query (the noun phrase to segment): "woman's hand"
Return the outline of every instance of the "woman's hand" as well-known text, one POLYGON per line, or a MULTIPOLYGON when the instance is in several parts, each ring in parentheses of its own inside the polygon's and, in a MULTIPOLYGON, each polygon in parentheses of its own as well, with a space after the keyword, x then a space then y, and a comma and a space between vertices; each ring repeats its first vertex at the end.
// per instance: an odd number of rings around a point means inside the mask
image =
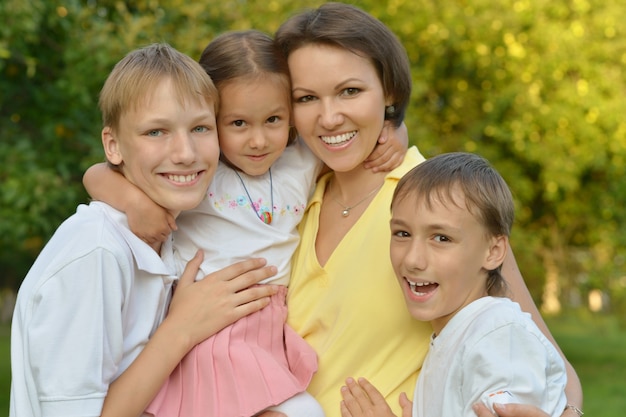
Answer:
POLYGON ((265 259, 252 259, 240 262, 210 274, 200 281, 194 281, 198 270, 203 258, 203 254, 200 250, 188 264, 175 289, 168 315, 165 320, 172 327, 177 328, 180 333, 189 337, 190 348, 243 317, 261 309, 269 303, 269 297, 277 292, 277 287, 272 285, 252 286, 259 282, 276 274, 277 270, 275 266, 265 266, 265 259))
MULTIPOLYGON (((380 392, 368 381, 364 378, 359 378, 358 382, 352 378, 348 378, 345 386, 341 388, 341 392, 343 399, 340 405, 342 417, 396 417, 380 392)), ((402 417, 411 417, 412 409, 412 403, 407 397, 405 393, 401 393, 399 401, 403 411, 402 417)))
MULTIPOLYGON (((494 408, 497 413, 497 415, 493 413, 482 403, 478 403, 473 406, 474 411, 478 417, 550 417, 549 415, 537 407, 526 404, 494 404, 494 408)), ((567 411, 562 414, 562 417, 567 417, 567 411)))

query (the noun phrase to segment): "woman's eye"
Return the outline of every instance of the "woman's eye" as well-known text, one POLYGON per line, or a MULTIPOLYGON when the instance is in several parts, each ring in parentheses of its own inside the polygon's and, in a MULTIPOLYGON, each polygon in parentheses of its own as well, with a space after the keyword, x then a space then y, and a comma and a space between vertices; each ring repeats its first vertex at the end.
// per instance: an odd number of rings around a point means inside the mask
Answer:
POLYGON ((436 235, 434 238, 435 241, 440 242, 449 242, 450 240, 449 238, 443 235, 436 235))
POLYGON ((349 87, 351 88, 347 88, 342 91, 342 95, 348 96, 352 96, 357 94, 361 91, 359 88, 355 88, 349 87))

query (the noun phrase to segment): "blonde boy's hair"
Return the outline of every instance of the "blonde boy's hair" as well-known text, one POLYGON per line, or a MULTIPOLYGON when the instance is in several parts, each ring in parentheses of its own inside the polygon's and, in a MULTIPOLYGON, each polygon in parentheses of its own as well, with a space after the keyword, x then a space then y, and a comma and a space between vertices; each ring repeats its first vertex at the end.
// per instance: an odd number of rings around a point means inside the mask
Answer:
POLYGON ((121 115, 125 112, 133 110, 144 104, 145 100, 149 99, 157 84, 167 78, 171 79, 179 102, 184 105, 190 100, 201 102, 203 98, 207 104, 212 104, 214 112, 217 112, 219 101, 218 91, 208 74, 196 61, 167 44, 160 43, 151 45, 130 52, 123 59, 117 63, 108 77, 100 93, 99 104, 104 126, 108 126, 115 130, 119 127, 121 115))

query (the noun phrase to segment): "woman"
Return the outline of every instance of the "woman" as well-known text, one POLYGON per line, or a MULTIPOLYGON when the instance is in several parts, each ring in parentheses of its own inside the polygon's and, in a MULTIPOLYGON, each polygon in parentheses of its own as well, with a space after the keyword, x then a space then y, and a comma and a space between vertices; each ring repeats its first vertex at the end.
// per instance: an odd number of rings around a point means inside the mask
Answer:
MULTIPOLYGON (((400 43, 385 25, 359 9, 346 4, 328 3, 313 11, 306 11, 288 20, 277 31, 275 39, 288 61, 292 83, 294 120, 299 134, 311 149, 333 172, 320 179, 301 224, 301 245, 294 257, 288 302, 290 307, 289 323, 319 354, 319 369, 309 388, 329 416, 339 415, 340 389, 346 377, 352 375, 364 376, 377 387, 393 407, 401 392, 412 392, 418 372, 427 349, 431 331, 427 324, 411 321, 396 283, 389 259, 389 208, 392 194, 399 177, 424 159, 414 147, 409 150, 402 165, 390 173, 367 171, 362 164, 373 148, 387 118, 397 126, 402 122, 410 94, 411 82, 408 58, 400 43)), ((514 299, 530 312, 544 333, 554 342, 528 292, 513 256, 509 252, 502 273, 508 278, 514 299)), ((568 401, 579 407, 582 401, 582 393, 577 376, 568 363, 568 401)), ((518 416, 545 415, 536 409, 527 407, 518 416)), ((573 409, 565 409, 563 416, 575 416, 573 409)), ((492 415, 480 408, 481 417, 492 415)))

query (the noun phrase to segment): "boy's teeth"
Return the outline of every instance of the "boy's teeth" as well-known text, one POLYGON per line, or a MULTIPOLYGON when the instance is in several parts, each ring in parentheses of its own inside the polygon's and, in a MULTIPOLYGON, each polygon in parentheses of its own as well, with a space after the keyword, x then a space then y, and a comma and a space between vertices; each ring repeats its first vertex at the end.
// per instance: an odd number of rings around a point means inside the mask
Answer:
POLYGON ((431 285, 436 285, 436 283, 426 282, 421 282, 417 283, 415 282, 407 281, 409 285, 411 291, 415 294, 419 296, 426 295, 427 293, 428 292, 423 292, 418 289, 421 287, 423 287, 431 285))
POLYGON ((339 144, 347 141, 351 139, 357 134, 354 130, 353 132, 341 134, 342 135, 330 136, 321 136, 321 139, 327 144, 339 144))
POLYGON ((197 172, 193 174, 185 175, 168 175, 168 179, 175 182, 181 183, 185 183, 193 181, 197 176, 197 172))

